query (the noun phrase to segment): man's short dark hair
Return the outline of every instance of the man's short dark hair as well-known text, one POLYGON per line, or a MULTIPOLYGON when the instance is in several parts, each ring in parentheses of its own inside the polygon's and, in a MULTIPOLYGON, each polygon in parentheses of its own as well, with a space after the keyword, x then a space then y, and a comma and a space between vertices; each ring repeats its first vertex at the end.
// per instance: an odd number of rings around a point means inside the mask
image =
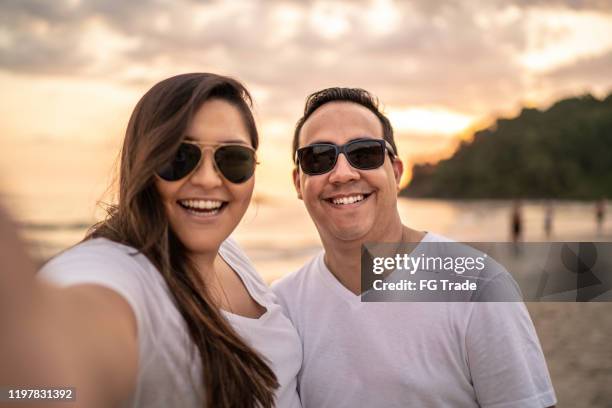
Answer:
POLYGON ((355 103, 365 107, 377 116, 381 123, 383 131, 383 138, 390 143, 394 150, 395 155, 397 155, 397 148, 394 139, 393 130, 389 120, 379 109, 379 102, 377 98, 364 89, 358 88, 351 88, 331 87, 313 93, 307 97, 303 116, 298 121, 294 133, 292 148, 292 157, 295 162, 295 154, 299 146, 299 136, 302 128, 307 119, 319 108, 325 104, 332 102, 338 102, 342 101, 355 103))

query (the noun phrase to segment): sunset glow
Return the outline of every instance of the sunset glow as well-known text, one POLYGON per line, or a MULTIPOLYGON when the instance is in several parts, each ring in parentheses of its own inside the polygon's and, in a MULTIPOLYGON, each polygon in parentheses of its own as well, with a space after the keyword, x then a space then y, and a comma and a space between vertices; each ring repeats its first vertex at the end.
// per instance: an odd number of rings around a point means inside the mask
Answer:
POLYGON ((469 116, 446 110, 437 108, 409 108, 402 110, 389 110, 388 116, 394 127, 398 131, 419 134, 436 134, 440 135, 453 136, 467 128, 473 122, 474 118, 469 116))
MULTIPOLYGON (((71 142, 117 149, 133 107, 144 92, 161 79, 184 72, 214 72, 239 78, 252 92, 261 139, 257 189, 277 195, 293 194, 291 179, 291 140, 296 120, 301 116, 306 96, 329 85, 366 88, 379 98, 396 131, 400 153, 407 163, 402 185, 409 181, 411 163, 436 160, 451 154, 458 138, 469 140, 474 130, 493 117, 514 115, 524 106, 543 108, 561 97, 589 92, 605 96, 612 88, 612 8, 603 3, 579 5, 569 0, 555 2, 555 6, 522 2, 404 2, 375 0, 358 3, 340 0, 331 2, 153 2, 144 7, 117 1, 100 2, 68 1, 26 6, 17 1, 3 2, 0 24, 0 83, 4 95, 0 101, 2 152, 9 152, 25 143, 45 143, 56 152, 74 153, 71 142)), ((8 184, 32 189, 52 183, 42 175, 33 179, 18 174, 8 184)), ((108 154, 99 156, 100 168, 109 168, 112 157, 108 154)), ((13 154, 0 155, 0 165, 10 168, 13 154)))

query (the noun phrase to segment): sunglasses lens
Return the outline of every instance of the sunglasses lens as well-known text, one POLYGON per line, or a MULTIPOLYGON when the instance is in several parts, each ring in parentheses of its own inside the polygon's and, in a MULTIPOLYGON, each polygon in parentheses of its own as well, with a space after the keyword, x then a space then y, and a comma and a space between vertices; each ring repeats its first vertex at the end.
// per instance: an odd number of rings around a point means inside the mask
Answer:
POLYGON ((176 154, 172 160, 161 168, 158 172, 159 177, 167 181, 176 181, 188 175, 199 163, 201 156, 201 151, 199 147, 195 145, 187 143, 182 143, 179 147, 176 154))
POLYGON ((335 165, 337 157, 337 151, 334 145, 317 144, 308 146, 299 150, 298 155, 298 159, 301 167, 304 173, 311 175, 323 174, 331 170, 335 165))
POLYGON ((366 170, 380 167, 384 163, 385 157, 385 148, 378 140, 359 140, 354 142, 347 144, 346 148, 347 158, 352 166, 358 169, 366 170))
POLYGON ((236 183, 241 183, 246 181, 251 178, 254 172, 256 164, 255 153, 250 149, 246 147, 234 145, 227 146, 222 146, 216 150, 214 159, 218 169, 229 182, 236 183))

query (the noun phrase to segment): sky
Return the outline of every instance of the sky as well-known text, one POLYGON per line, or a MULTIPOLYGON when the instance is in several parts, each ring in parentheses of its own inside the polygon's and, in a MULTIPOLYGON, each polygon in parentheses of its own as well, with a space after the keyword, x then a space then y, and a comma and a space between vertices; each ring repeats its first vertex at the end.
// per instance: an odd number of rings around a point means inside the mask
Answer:
MULTIPOLYGON (((493 1, 283 1, 109 0, 1 0, 0 5, 0 135, 0 168, 11 167, 17 150, 33 168, 54 156, 56 165, 67 161, 57 157, 83 151, 82 156, 102 162, 92 174, 102 174, 113 162, 131 111, 143 93, 161 79, 184 72, 213 72, 239 78, 253 94, 262 143, 257 186, 264 191, 289 191, 291 165, 290 146, 293 129, 307 95, 328 85, 366 88, 379 98, 394 127, 401 157, 409 164, 448 157, 457 142, 496 117, 516 115, 522 106, 545 108, 559 98, 590 92, 600 97, 612 92, 612 0, 493 1)), ((31 170, 16 184, 35 190, 55 185, 50 173, 31 170)))

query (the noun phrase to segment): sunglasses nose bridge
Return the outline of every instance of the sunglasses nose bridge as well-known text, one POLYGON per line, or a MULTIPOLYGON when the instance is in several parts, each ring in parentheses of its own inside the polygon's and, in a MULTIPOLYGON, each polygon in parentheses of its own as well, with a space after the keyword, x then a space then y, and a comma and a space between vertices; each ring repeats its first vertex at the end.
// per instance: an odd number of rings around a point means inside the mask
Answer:
MULTIPOLYGON (((341 156, 343 156, 344 162, 345 160, 347 166, 353 171, 355 171, 359 170, 359 167, 355 166, 349 157, 348 147, 348 143, 344 145, 338 147, 338 149, 337 162, 339 161, 341 156)), ((337 165, 338 163, 336 163, 336 167, 337 165)))
POLYGON ((201 155, 200 160, 197 166, 193 171, 191 175, 192 182, 208 187, 213 187, 222 184, 221 174, 214 159, 215 148, 212 146, 201 146, 201 155), (206 152, 210 150, 209 154, 206 152))
POLYGON ((330 170, 329 181, 332 183, 338 183, 347 182, 359 178, 359 173, 357 169, 353 167, 348 158, 344 149, 338 151, 337 158, 334 167, 330 170))

